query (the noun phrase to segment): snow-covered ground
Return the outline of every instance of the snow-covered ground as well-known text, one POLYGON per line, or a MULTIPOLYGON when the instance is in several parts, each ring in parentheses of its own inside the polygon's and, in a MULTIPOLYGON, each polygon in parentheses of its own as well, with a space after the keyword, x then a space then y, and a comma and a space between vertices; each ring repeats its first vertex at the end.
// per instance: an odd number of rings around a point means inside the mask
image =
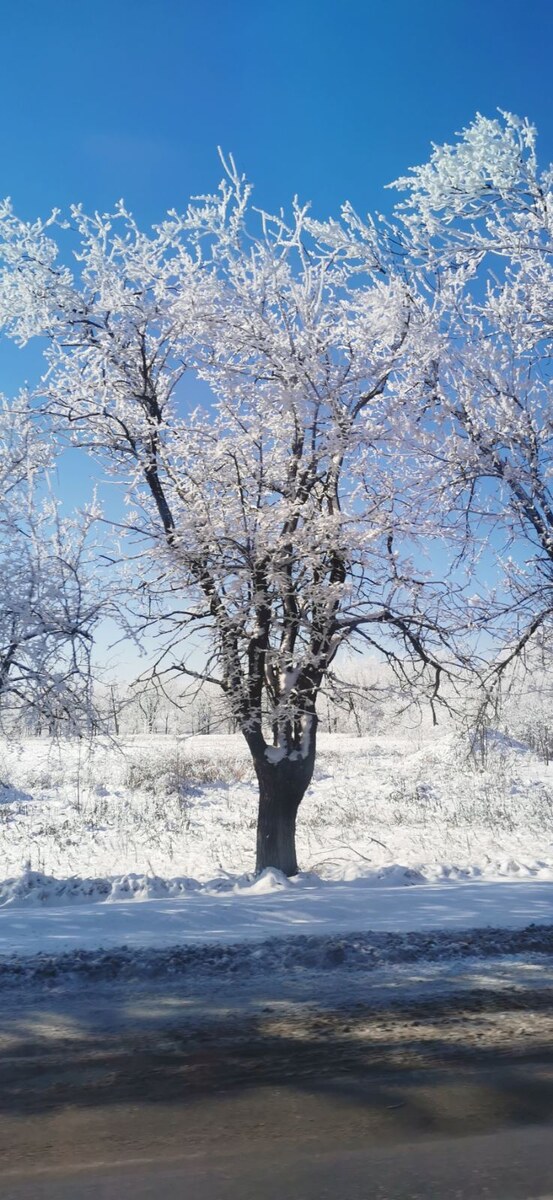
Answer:
POLYGON ((300 811, 297 846, 303 874, 291 883, 272 871, 255 881, 250 877, 255 836, 255 789, 246 749, 239 737, 129 738, 120 746, 100 741, 88 746, 30 739, 2 747, 0 781, 0 953, 119 945, 152 946, 187 941, 229 941, 299 933, 331 933, 369 929, 393 931, 521 925, 553 921, 553 767, 545 765, 525 745, 498 733, 489 735, 483 753, 471 754, 468 740, 450 728, 442 730, 404 730, 391 737, 322 736, 315 778, 300 811))
POLYGON ((262 895, 247 887, 233 893, 206 894, 199 892, 168 901, 150 900, 140 905, 131 901, 40 907, 39 903, 26 910, 8 904, 0 913, 0 953, 54 953, 79 948, 152 947, 186 943, 224 943, 297 934, 328 934, 368 930, 390 932, 475 929, 489 926, 511 928, 553 922, 553 882, 490 882, 419 885, 409 890, 400 886, 373 888, 359 886, 363 881, 327 884, 316 882, 262 895))

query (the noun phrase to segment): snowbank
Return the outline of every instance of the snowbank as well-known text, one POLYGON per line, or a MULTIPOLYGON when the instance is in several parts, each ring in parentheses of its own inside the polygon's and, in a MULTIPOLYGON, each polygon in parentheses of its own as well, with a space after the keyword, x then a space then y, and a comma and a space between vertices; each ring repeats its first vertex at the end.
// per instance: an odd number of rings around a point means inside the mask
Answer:
POLYGON ((372 878, 341 882, 322 882, 307 876, 281 886, 279 878, 264 881, 266 891, 255 889, 263 880, 212 888, 200 886, 163 899, 115 899, 107 903, 81 896, 79 903, 62 902, 50 890, 50 900, 40 899, 41 887, 31 888, 27 894, 36 898, 25 902, 23 890, 13 887, 14 898, 0 909, 0 954, 34 954, 41 950, 53 953, 77 948, 144 947, 261 940, 298 934, 321 935, 359 931, 383 931, 391 933, 436 930, 458 930, 494 926, 512 929, 553 922, 553 881, 534 878, 523 880, 472 880, 414 883, 407 887, 372 878), (22 903, 28 905, 23 916, 22 903))
MULTIPOLYGON (((303 872, 291 880, 276 869, 270 868, 256 877, 250 875, 218 877, 209 881, 201 881, 185 877, 164 878, 133 873, 106 878, 54 877, 27 868, 18 876, 0 882, 0 909, 7 907, 45 907, 101 903, 136 902, 158 899, 176 899, 192 895, 254 897, 268 896, 287 891, 323 891, 336 887, 336 881, 324 880, 314 872, 303 872)), ((496 862, 489 861, 483 866, 461 867, 445 863, 431 864, 418 870, 397 863, 366 871, 342 882, 360 888, 400 888, 451 882, 474 881, 492 882, 533 879, 553 882, 553 862, 549 860, 520 861, 512 859, 496 862)))
MULTIPOLYGON (((440 991, 445 971, 458 989, 481 986, 487 970, 487 985, 495 988, 505 980, 510 988, 515 977, 518 991, 526 987, 549 986, 553 948, 553 925, 534 925, 516 930, 497 928, 401 933, 372 932, 341 935, 308 935, 231 943, 205 943, 164 948, 118 947, 109 950, 77 948, 54 954, 46 952, 0 958, 0 988, 36 983, 55 986, 59 982, 79 985, 93 979, 95 1004, 98 996, 97 985, 103 982, 132 981, 133 1014, 136 1010, 136 983, 179 977, 178 993, 181 1004, 187 988, 203 994, 202 1013, 214 1000, 220 1012, 221 994, 211 986, 216 983, 236 1005, 241 984, 254 980, 265 1010, 268 978, 271 997, 290 1003, 294 993, 302 1003, 332 992, 337 985, 328 978, 334 974, 342 1001, 351 1001, 358 993, 356 982, 368 978, 372 1004, 379 993, 373 989, 376 981, 397 993, 398 982, 409 991, 423 986, 440 991), (389 967, 406 967, 417 964, 406 976, 396 970, 391 978, 385 969, 389 967)), ((113 1019, 120 1005, 109 999, 109 1022, 113 1019)))

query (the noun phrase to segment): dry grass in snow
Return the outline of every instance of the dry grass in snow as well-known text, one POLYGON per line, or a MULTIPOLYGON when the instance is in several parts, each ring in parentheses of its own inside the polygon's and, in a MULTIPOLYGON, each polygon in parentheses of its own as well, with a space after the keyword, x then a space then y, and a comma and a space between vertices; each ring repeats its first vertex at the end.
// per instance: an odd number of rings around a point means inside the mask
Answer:
MULTIPOLYGON (((153 736, 126 738, 118 745, 97 740, 90 745, 29 739, 4 747, 0 775, 0 880, 19 876, 27 869, 64 879, 71 876, 102 878, 130 875, 203 881, 237 876, 252 869, 255 834, 256 794, 248 752, 239 735, 178 739, 153 736)), ((298 829, 299 860, 303 869, 329 879, 351 879, 385 870, 388 879, 395 864, 420 872, 425 878, 517 876, 553 877, 553 770, 524 745, 499 734, 490 734, 484 747, 472 754, 467 738, 449 729, 360 738, 322 735, 314 781, 300 810, 298 829)))

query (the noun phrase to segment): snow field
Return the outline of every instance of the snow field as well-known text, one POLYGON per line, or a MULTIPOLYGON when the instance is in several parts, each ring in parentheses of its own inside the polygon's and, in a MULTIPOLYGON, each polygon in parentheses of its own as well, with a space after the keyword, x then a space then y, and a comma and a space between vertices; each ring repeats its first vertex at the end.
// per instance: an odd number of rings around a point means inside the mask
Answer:
MULTIPOLYGON (((125 739, 120 746, 100 740, 89 745, 29 739, 3 746, 0 792, 0 903, 58 902, 174 897, 200 888, 209 893, 285 887, 283 880, 250 883, 255 838, 256 792, 247 750, 240 737, 231 735, 176 739, 156 736, 125 739)), ((312 879, 371 882, 386 885, 468 879, 553 879, 553 770, 523 744, 498 734, 489 734, 483 754, 473 755, 467 740, 449 728, 435 731, 405 731, 398 735, 357 738, 323 734, 313 783, 299 811, 298 852, 302 870, 312 879)))
POLYGON ((120 745, 104 741, 53 744, 35 739, 4 745, 0 781, 0 956, 60 955, 128 947, 131 953, 181 946, 232 945, 299 936, 324 938, 372 930, 389 937, 439 930, 515 929, 553 924, 553 771, 522 743, 495 733, 475 755, 466 739, 448 728, 436 731, 404 731, 389 737, 322 736, 314 782, 299 811, 298 846, 302 872, 292 881, 271 869, 255 880, 251 873, 255 839, 256 791, 247 751, 238 737, 219 736, 179 739, 155 736, 124 739, 120 745))

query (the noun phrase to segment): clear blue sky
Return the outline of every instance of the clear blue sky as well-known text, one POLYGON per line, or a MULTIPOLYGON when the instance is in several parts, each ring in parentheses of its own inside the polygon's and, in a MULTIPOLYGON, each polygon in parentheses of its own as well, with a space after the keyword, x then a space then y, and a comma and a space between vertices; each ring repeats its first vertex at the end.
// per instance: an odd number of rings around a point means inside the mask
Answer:
POLYGON ((2 4, 2 31, 0 193, 13 195, 18 211, 29 216, 78 199, 91 207, 106 208, 122 195, 142 221, 156 220, 168 206, 183 207, 189 194, 213 187, 219 176, 215 146, 230 150, 255 183, 258 201, 265 206, 285 204, 293 192, 313 201, 316 212, 329 213, 346 197, 362 210, 390 203, 381 186, 427 155, 430 140, 447 140, 479 110, 491 115, 498 106, 529 116, 539 126, 543 159, 553 158, 553 116, 550 79, 553 44, 553 2, 547 0, 211 0, 95 0, 88 4, 67 0, 15 0, 2 4))

